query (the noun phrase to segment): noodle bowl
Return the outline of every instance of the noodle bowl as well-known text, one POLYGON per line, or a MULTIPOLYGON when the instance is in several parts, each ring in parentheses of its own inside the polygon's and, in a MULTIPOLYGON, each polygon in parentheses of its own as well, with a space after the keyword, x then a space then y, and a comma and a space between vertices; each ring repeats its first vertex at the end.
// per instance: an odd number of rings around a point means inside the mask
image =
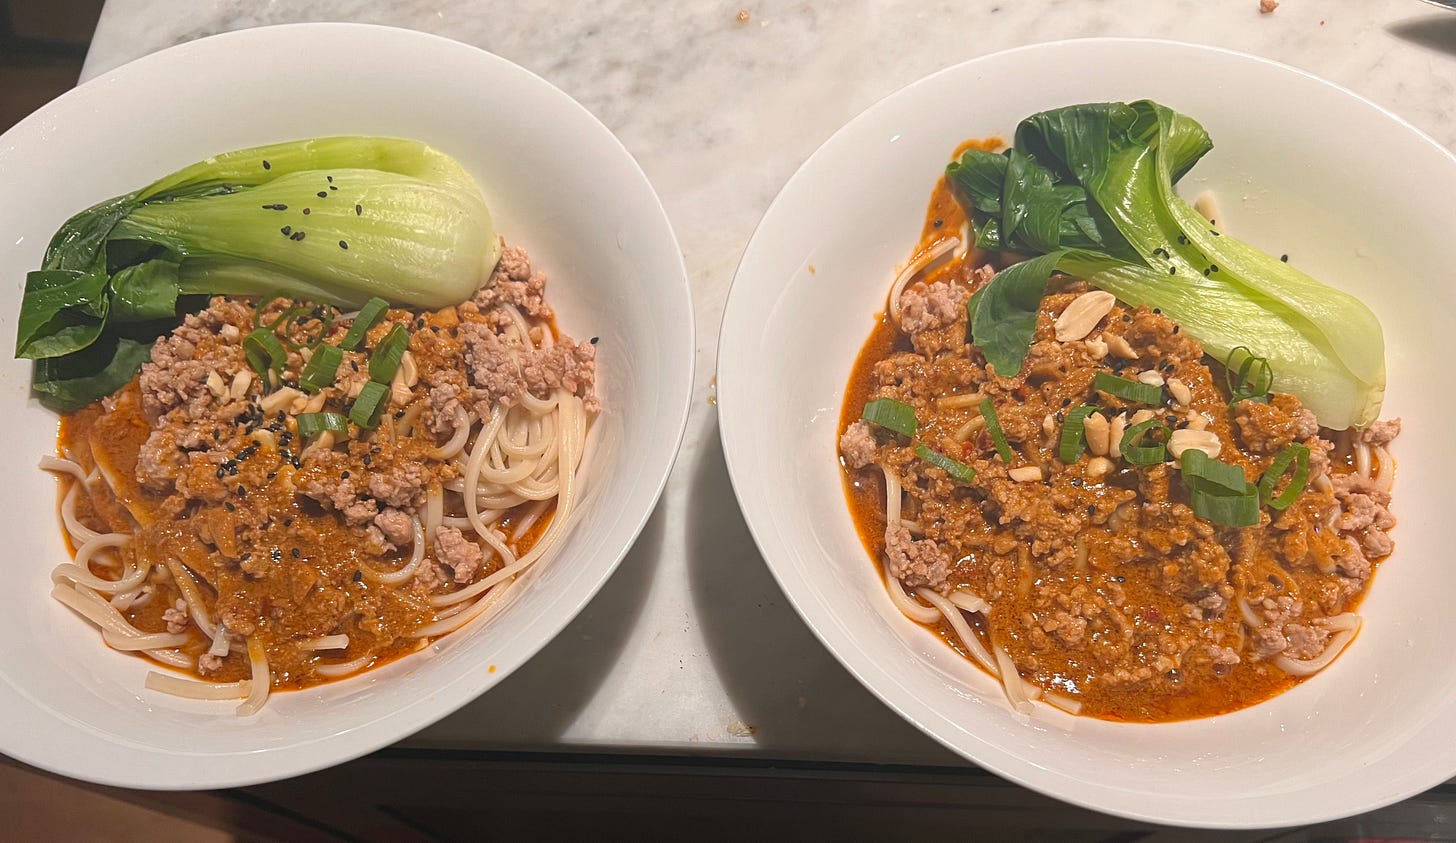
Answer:
POLYGON ((146 684, 151 690, 198 699, 241 699, 238 715, 256 714, 272 690, 301 687, 348 676, 419 649, 435 638, 487 618, 523 574, 549 554, 569 525, 593 413, 594 346, 558 334, 543 295, 545 280, 519 250, 508 249, 493 277, 468 303, 432 313, 390 309, 369 326, 356 324, 367 318, 277 298, 261 302, 220 298, 158 343, 152 360, 125 390, 63 419, 59 457, 45 457, 40 466, 62 479, 60 518, 75 558, 54 568, 52 595, 99 628, 107 644, 193 675, 150 672, 146 684), (241 337, 271 329, 289 351, 276 372, 251 373, 241 337), (342 413, 371 389, 387 400, 373 428, 342 413), (310 362, 326 344, 343 349, 335 377, 309 383, 310 362), (381 379, 378 359, 400 331, 408 337, 395 369, 381 379), (349 332, 357 327, 358 348, 347 348, 349 332))

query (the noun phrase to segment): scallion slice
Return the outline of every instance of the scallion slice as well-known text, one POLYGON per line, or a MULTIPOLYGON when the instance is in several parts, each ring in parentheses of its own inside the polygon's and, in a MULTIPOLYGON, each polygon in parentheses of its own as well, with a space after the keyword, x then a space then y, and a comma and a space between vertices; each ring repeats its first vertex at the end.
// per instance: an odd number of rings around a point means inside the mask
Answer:
POLYGON ((390 389, 384 384, 372 381, 364 385, 350 410, 349 419, 361 427, 372 430, 378 425, 384 409, 388 404, 390 389))
POLYGON ((879 398, 866 403, 861 418, 871 423, 907 437, 913 437, 918 428, 918 421, 914 408, 910 405, 891 398, 879 398))
POLYGON ((1191 448, 1183 452, 1181 459, 1181 470, 1185 480, 1192 488, 1197 481, 1216 486, 1229 492, 1243 492, 1249 485, 1242 466, 1228 464, 1210 457, 1201 450, 1191 448))
POLYGON ((378 297, 373 297, 364 304, 355 318, 345 336, 338 346, 345 350, 354 350, 365 337, 367 333, 379 320, 388 308, 388 302, 378 297))
POLYGON ((985 420, 988 433, 997 452, 1003 462, 1009 466, 1012 462, 1014 455, 1000 422, 991 399, 987 398, 980 403, 979 408, 981 414, 985 420))
POLYGON ((974 469, 967 465, 938 452, 919 442, 914 448, 914 452, 918 457, 943 470, 952 478, 962 483, 970 484, 976 475, 974 469))
POLYGON ((1256 356, 1246 347, 1240 346, 1231 350, 1225 362, 1225 379, 1229 389, 1231 406, 1245 400, 1252 400, 1260 403, 1267 401, 1273 385, 1273 373, 1265 358, 1256 356))
POLYGON ((1076 462, 1084 451, 1085 441, 1084 429, 1086 419, 1097 410, 1097 406, 1085 405, 1071 409, 1067 413, 1060 439, 1058 457, 1065 464, 1070 465, 1076 462))
POLYGON ((1155 405, 1162 404, 1164 390, 1160 387, 1120 377, 1104 372, 1098 372, 1094 379, 1093 388, 1119 398, 1136 403, 1155 405))
POLYGON ((1309 466, 1310 452, 1308 447, 1302 444, 1296 443, 1285 447, 1274 459, 1258 483, 1259 497, 1272 508, 1282 511, 1288 508, 1307 487, 1309 479, 1309 466), (1284 491, 1276 496, 1275 490, 1279 480, 1288 469, 1291 462, 1296 466, 1284 491))
POLYGON ((300 436, 306 439, 311 439, 326 431, 337 432, 347 432, 349 419, 340 413, 330 412, 316 412, 314 413, 304 413, 297 416, 298 431, 300 436))
POLYGON ((270 375, 276 375, 281 372, 287 361, 287 353, 279 339, 270 328, 263 327, 254 330, 244 337, 242 345, 246 360, 255 373, 266 382, 271 383, 270 375))
POLYGON ((1196 480, 1191 495, 1191 504, 1195 515, 1215 524, 1231 527, 1244 527, 1257 525, 1259 521, 1259 494, 1253 484, 1246 483, 1242 491, 1231 491, 1202 480, 1196 480))
POLYGON ((395 324, 380 342, 371 355, 368 364, 370 377, 372 381, 384 384, 390 383, 398 369, 408 347, 409 335, 408 331, 402 324, 395 324))
POLYGON ((1120 450, 1124 459, 1131 464, 1143 466, 1157 464, 1166 458, 1166 439, 1170 433, 1167 425, 1156 419, 1150 419, 1127 428, 1120 443, 1120 450), (1165 441, 1161 442, 1144 443, 1157 433, 1161 433, 1165 441))
POLYGON ((301 373, 299 381, 300 387, 310 393, 317 392, 333 384, 343 358, 343 352, 338 347, 326 344, 321 344, 313 350, 313 354, 301 373))

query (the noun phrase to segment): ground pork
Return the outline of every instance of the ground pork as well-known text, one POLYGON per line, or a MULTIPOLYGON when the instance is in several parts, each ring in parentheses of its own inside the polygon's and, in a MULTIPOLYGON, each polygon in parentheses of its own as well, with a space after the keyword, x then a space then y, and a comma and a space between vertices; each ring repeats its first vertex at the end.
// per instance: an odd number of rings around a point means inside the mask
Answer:
POLYGON ((1402 422, 1400 418, 1377 421, 1361 434, 1362 440, 1369 445, 1376 446, 1386 445, 1400 434, 1402 422))
POLYGON ((1273 454, 1295 441, 1301 441, 1317 434, 1318 424, 1313 414, 1299 404, 1297 399, 1285 394, 1275 394, 1269 402, 1241 401, 1235 409, 1235 420, 1241 439, 1251 451, 1261 454, 1273 454))
POLYGON ((483 311, 493 310, 503 304, 511 304, 534 318, 549 319, 554 315, 544 300, 544 291, 547 279, 543 273, 532 273, 529 258, 524 250, 514 246, 506 246, 490 279, 472 298, 472 302, 483 311))
POLYGON ((478 544, 465 538, 461 530, 451 527, 437 527, 435 538, 435 554, 438 561, 452 569, 454 582, 467 583, 474 579, 480 570, 484 557, 483 551, 478 544))
POLYGON ((962 313, 967 296, 964 290, 946 282, 938 281, 927 286, 923 289, 912 287, 903 292, 900 300, 901 306, 900 327, 903 332, 913 335, 923 331, 944 328, 954 323, 962 313))
POLYGON ((163 619, 166 623, 167 633, 178 634, 184 632, 190 622, 190 618, 187 601, 180 598, 175 601, 174 605, 163 612, 163 619))
POLYGON ((900 524, 888 526, 885 533, 886 552, 890 573, 910 588, 926 586, 938 591, 945 587, 951 561, 946 552, 939 548, 936 542, 929 540, 913 541, 907 528, 900 524))
POLYGON ((839 440, 839 446, 847 465, 852 469, 860 469, 874 461, 878 444, 868 423, 861 419, 850 424, 839 440))
POLYGON ((409 544, 413 541, 413 522, 410 516, 401 510, 394 508, 386 508, 373 518, 373 524, 379 528, 385 540, 394 546, 403 546, 409 544))

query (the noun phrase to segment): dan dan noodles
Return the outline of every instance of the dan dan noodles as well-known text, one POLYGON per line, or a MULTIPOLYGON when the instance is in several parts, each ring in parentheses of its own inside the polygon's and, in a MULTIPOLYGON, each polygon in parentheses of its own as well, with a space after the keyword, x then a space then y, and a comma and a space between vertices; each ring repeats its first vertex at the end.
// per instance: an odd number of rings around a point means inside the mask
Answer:
POLYGON ((1358 607, 1376 569, 1393 550, 1391 501, 1396 468, 1390 449, 1401 421, 1377 421, 1384 376, 1379 330, 1362 305, 1233 239, 1204 201, 1205 216, 1173 194, 1170 181, 1193 163, 1156 158, 1200 149, 1198 124, 1152 103, 1081 105, 1027 118, 1009 151, 994 141, 965 145, 934 191, 916 252, 896 283, 847 385, 838 443, 851 511, 895 606, 1001 682, 1010 705, 1030 713, 1039 701, 1079 714, 1124 721, 1169 721, 1224 713, 1260 702, 1329 666, 1360 631, 1358 607), (1349 366, 1321 362, 1318 316, 1294 318, 1311 288, 1344 324, 1349 366), (1078 180, 1107 162, 1108 148, 1137 159, 1169 182, 1152 196, 1153 177, 1124 185, 1113 171, 1078 180), (1040 205, 1037 184, 1061 193, 1040 205), (1101 153, 1079 149, 1090 137, 1099 141, 1101 153), (1375 352, 1359 361, 1363 341, 1375 352))
MULTIPOLYGON (((486 227, 487 241, 465 232, 453 248, 479 248, 470 258, 474 276, 455 302, 442 303, 434 284, 387 299, 304 281, 297 288, 360 304, 329 304, 304 294, 214 295, 151 343, 134 375, 126 370, 117 389, 69 410, 62 416, 58 455, 41 463, 62 479, 60 516, 75 558, 54 568, 52 595, 98 627, 107 646, 161 663, 145 680, 150 689, 186 697, 242 700, 238 714, 256 714, 272 690, 299 688, 346 677, 400 657, 490 614, 518 578, 550 553, 576 505, 589 424, 595 415, 595 341, 577 341, 557 331, 545 281, 522 249, 501 245, 484 217, 462 221, 486 227)), ((335 278, 378 231, 350 228, 350 219, 375 224, 428 224, 420 196, 399 200, 410 208, 371 207, 389 202, 355 170, 308 170, 303 199, 271 193, 248 199, 247 211, 266 220, 277 248, 287 250, 320 235, 335 278), (329 212, 344 221, 331 231, 313 221, 329 212)), ((287 149, 242 152, 261 172, 285 170, 287 149)), ((135 295, 121 271, 106 286, 111 317, 135 295)), ((440 231, 420 229, 421 248, 442 274, 451 271, 434 250, 440 231)), ((174 276, 187 295, 187 256, 174 276)), ((287 290, 280 273, 265 275, 271 288, 287 290)), ((463 222, 446 207, 440 226, 463 222)), ((48 376, 37 366, 37 390, 48 376)))

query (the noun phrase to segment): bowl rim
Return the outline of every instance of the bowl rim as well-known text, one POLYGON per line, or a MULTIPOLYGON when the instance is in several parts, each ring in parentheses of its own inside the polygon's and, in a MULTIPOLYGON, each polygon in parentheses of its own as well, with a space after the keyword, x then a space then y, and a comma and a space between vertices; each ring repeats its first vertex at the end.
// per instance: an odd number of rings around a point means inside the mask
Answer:
MULTIPOLYGON (((763 213, 741 255, 725 299, 717 349, 716 368, 720 438, 731 483, 753 540, 769 571, 799 617, 836 661, 877 699, 918 730, 957 755, 1016 784, 1058 800, 1107 814, 1144 822, 1213 829, 1263 829, 1336 820, 1381 807, 1377 804, 1333 808, 1320 815, 1296 818, 1275 826, 1238 817, 1186 819, 1160 812, 1100 804, 1064 787, 1073 778, 1021 757, 968 730, 961 732, 962 744, 939 732, 921 715, 943 716, 934 706, 913 699, 892 671, 879 664, 859 663, 852 657, 851 634, 829 621, 815 622, 817 596, 799 588, 796 566, 780 558, 766 498, 756 498, 746 425, 734 426, 740 380, 730 356, 737 311, 746 307, 744 271, 756 260, 759 240, 767 236, 765 227, 813 165, 843 137, 913 89, 947 75, 1023 53, 1045 53, 1084 48, 1167 48, 1218 55, 1254 64, 1274 72, 1289 73, 1330 90, 1378 113, 1431 147, 1456 167, 1456 153, 1399 115, 1344 86, 1290 64, 1230 48, 1166 38, 1133 36, 1085 36, 1033 43, 987 53, 940 68, 900 86, 855 114, 823 141, 794 171, 763 213), (900 695, 893 699, 882 688, 898 688, 900 695)), ((1383 806, 1405 800, 1439 784, 1440 780, 1421 786, 1404 786, 1383 806)), ((1157 728, 1169 724, 1129 724, 1157 728)), ((836 423, 841 408, 834 407, 836 423)))
MULTIPOLYGON (((540 75, 488 50, 448 37, 404 27, 337 21, 288 23, 244 28, 208 35, 158 50, 101 73, 56 97, 0 135, 0 150, 19 136, 40 132, 53 113, 154 65, 190 60, 194 55, 216 55, 219 49, 239 51, 306 34, 329 32, 332 36, 412 42, 418 52, 452 51, 517 79, 546 97, 559 98, 561 105, 599 133, 606 150, 619 157, 630 178, 641 186, 649 224, 667 239, 658 245, 672 258, 662 283, 682 311, 678 330, 685 354, 678 377, 665 370, 661 385, 671 438, 659 442, 642 485, 651 492, 610 561, 578 591, 557 597, 558 616, 518 649, 519 657, 508 664, 497 658, 490 669, 461 674, 444 689, 427 694, 432 701, 402 727, 381 725, 398 721, 383 719, 365 721, 309 739, 246 751, 210 753, 203 757, 216 761, 199 772, 195 764, 186 777, 147 775, 148 762, 181 753, 114 739, 108 741, 109 751, 128 754, 138 773, 124 778, 53 761, 47 753, 48 740, 29 741, 21 748, 6 740, 0 752, 21 762, 55 774, 104 785, 147 790, 191 790, 247 786, 303 775, 344 763, 400 741, 456 711, 493 688, 555 639, 581 612, 616 571, 641 534, 659 504, 685 438, 696 375, 697 330, 691 287, 681 246, 663 201, 642 167, 618 136, 584 105, 540 75)), ((0 674, 0 684, 9 685, 17 698, 79 733, 95 733, 88 724, 60 717, 19 685, 0 674)))

